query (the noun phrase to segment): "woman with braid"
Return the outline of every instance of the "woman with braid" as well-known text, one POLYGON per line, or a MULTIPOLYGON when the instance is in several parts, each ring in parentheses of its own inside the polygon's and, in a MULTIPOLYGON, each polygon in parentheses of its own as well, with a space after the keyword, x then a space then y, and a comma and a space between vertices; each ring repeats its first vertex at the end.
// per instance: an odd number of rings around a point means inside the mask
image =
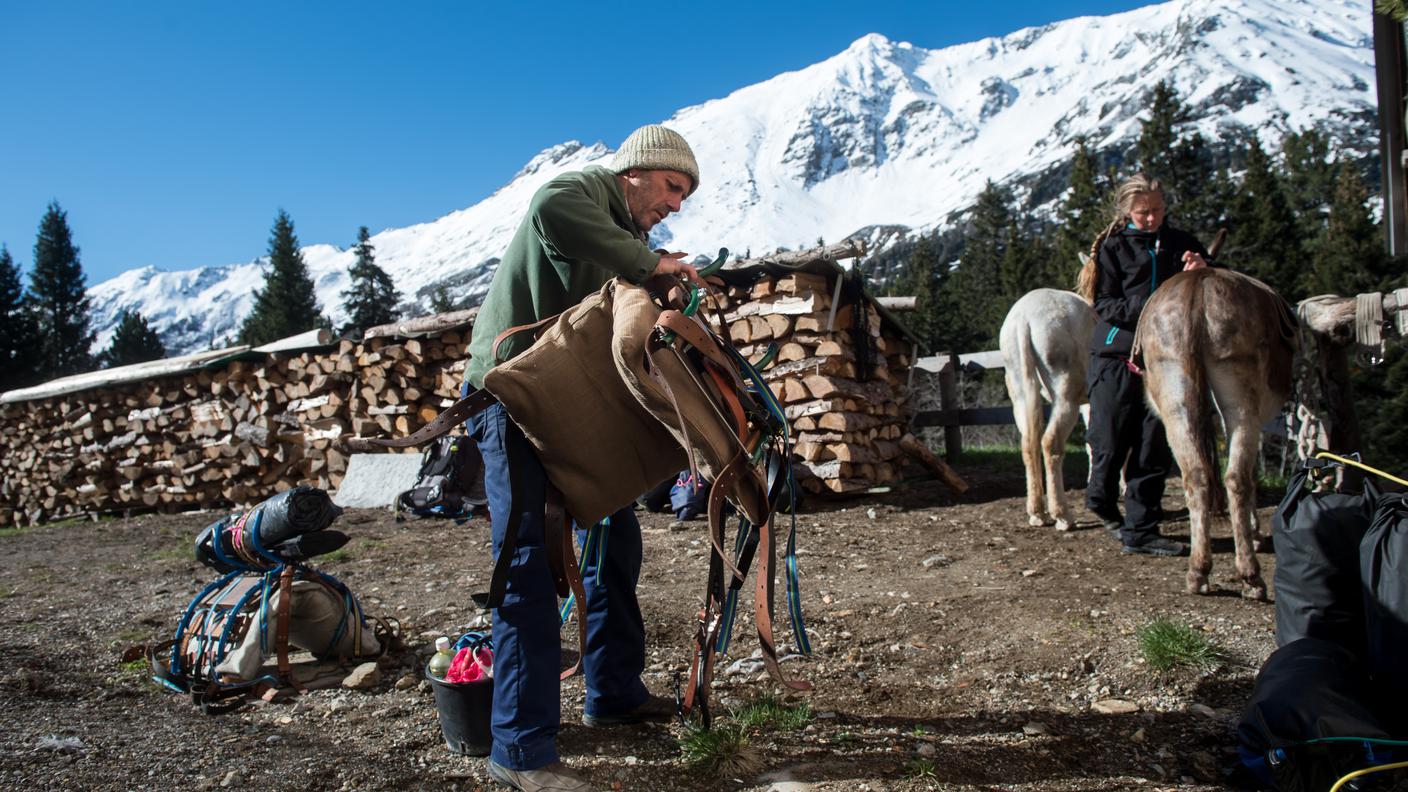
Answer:
POLYGON ((1121 184, 1116 193, 1117 218, 1095 241, 1076 290, 1092 304, 1099 318, 1092 339, 1088 378, 1090 410, 1087 438, 1091 451, 1091 473, 1086 493, 1087 507, 1104 522, 1105 528, 1122 541, 1123 552, 1167 556, 1184 555, 1186 546, 1160 535, 1158 527, 1162 516, 1161 500, 1173 460, 1161 422, 1146 404, 1141 372, 1130 359, 1134 331, 1143 308, 1150 295, 1178 272, 1209 266, 1207 250, 1192 235, 1165 225, 1165 196, 1159 181, 1138 173, 1121 184), (1118 481, 1122 470, 1125 478, 1124 517, 1120 515, 1118 481))

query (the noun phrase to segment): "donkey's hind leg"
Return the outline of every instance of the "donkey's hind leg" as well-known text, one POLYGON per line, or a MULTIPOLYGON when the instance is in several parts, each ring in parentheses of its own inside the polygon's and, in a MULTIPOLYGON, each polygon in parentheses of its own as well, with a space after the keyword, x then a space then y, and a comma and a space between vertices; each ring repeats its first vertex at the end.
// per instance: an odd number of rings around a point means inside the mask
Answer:
MULTIPOLYGON (((1256 489, 1255 472, 1260 442, 1260 428, 1259 413, 1255 405, 1246 403, 1229 404, 1229 399, 1219 399, 1227 436, 1228 456, 1225 480, 1230 521, 1234 540, 1236 575, 1242 586, 1242 597, 1261 601, 1267 599, 1267 591, 1255 552, 1255 525, 1256 489)), ((1218 390, 1219 395, 1226 395, 1226 390, 1218 390)), ((1219 383, 1214 379, 1215 389, 1219 383)))
POLYGON ((1190 517, 1190 555, 1186 583, 1188 594, 1206 594, 1210 592, 1208 577, 1212 567, 1209 529, 1212 516, 1212 487, 1215 474, 1199 443, 1199 435, 1189 408, 1196 396, 1188 392, 1187 381, 1176 364, 1165 361, 1161 364, 1151 361, 1147 367, 1146 390, 1164 424, 1168 441, 1180 469, 1190 517))
POLYGON ((1056 531, 1068 531, 1073 524, 1065 491, 1063 467, 1065 447, 1077 417, 1078 409, 1075 400, 1059 394, 1053 405, 1052 413, 1041 441, 1046 470, 1046 496, 1048 512, 1054 520, 1056 531))

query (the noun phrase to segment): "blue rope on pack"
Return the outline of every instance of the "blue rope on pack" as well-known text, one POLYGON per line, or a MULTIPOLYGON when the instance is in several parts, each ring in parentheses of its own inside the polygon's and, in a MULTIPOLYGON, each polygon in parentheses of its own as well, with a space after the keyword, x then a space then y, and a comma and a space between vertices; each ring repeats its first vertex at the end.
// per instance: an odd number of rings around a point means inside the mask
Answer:
MULTIPOLYGON (((593 558, 595 562, 594 580, 597 585, 601 586, 601 573, 604 560, 604 551, 606 540, 606 533, 604 529, 611 523, 609 517, 587 529, 581 552, 581 563, 585 563, 588 558, 593 558)), ((565 624, 572 611, 575 601, 575 592, 570 592, 559 608, 560 626, 565 624)))
MULTIPOLYGON (((223 687, 234 687, 244 685, 221 685, 216 678, 215 668, 220 658, 225 657, 225 648, 238 615, 244 610, 253 596, 261 591, 261 587, 252 587, 225 613, 224 624, 214 651, 210 655, 210 666, 208 672, 209 679, 214 683, 223 687)), ((261 649, 263 649, 264 636, 261 634, 261 649)), ((267 574, 264 582, 267 586, 267 574)))
POLYGON ((273 554, 265 549, 259 539, 259 527, 262 523, 263 508, 258 508, 255 513, 254 525, 249 529, 250 541, 256 552, 261 556, 273 562, 276 566, 274 572, 282 568, 286 562, 281 558, 273 554))
MULTIPOLYGON (((731 639, 738 601, 738 589, 730 588, 725 597, 720 616, 722 624, 715 648, 719 654, 726 653, 731 643, 731 639)), ((746 517, 739 514, 739 529, 736 536, 734 552, 735 566, 746 544, 747 539, 752 530, 752 526, 746 517)))
MULTIPOLYGON (((319 582, 332 589, 340 595, 344 604, 341 617, 331 639, 324 652, 325 655, 331 655, 347 631, 350 617, 354 615, 359 624, 363 624, 363 613, 360 603, 347 587, 335 578, 321 571, 299 566, 297 572, 311 573, 317 577, 319 582)), ((354 648, 354 654, 360 657, 361 645, 359 640, 354 648)))
POLYGON ((787 574, 789 612, 799 652, 804 655, 811 655, 811 648, 802 613, 798 564, 796 552, 796 515, 795 482, 790 464, 787 473, 788 479, 789 511, 791 522, 785 557, 787 574))
MULTIPOLYGON (((787 464, 787 483, 791 524, 784 557, 787 573, 788 610, 793 630, 797 637, 798 650, 804 654, 811 654, 811 649, 802 613, 798 563, 796 553, 796 484, 791 465, 787 464)), ((760 371, 734 350, 733 356, 753 383, 749 390, 757 395, 781 428, 782 450, 785 459, 791 459, 790 427, 782 407, 764 380, 760 371)), ((760 457, 767 444, 760 444, 754 459, 760 457)))
POLYGON ((261 600, 258 614, 260 650, 261 655, 266 657, 270 654, 268 630, 269 624, 268 614, 271 597, 271 585, 270 574, 263 574, 261 578, 259 587, 261 600))
POLYGON ((173 675, 180 676, 182 661, 181 655, 182 637, 189 628, 190 622, 199 605, 213 591, 224 586, 233 579, 243 574, 241 570, 235 570, 224 575, 215 581, 209 584, 189 603, 178 624, 172 649, 170 667, 173 675))

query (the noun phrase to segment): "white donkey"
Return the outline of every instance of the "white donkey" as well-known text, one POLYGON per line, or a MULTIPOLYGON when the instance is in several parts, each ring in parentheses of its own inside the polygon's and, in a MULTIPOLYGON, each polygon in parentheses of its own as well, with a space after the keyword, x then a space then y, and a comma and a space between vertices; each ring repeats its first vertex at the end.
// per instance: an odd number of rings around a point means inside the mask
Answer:
POLYGON ((1010 309, 1000 331, 999 347, 1004 361, 1006 383, 1021 441, 1022 454, 1026 473, 1027 511, 1031 526, 1048 525, 1054 520, 1057 531, 1069 530, 1073 523, 1066 500, 1062 464, 1066 444, 1079 410, 1083 415, 1088 397, 1086 381, 1090 342, 1096 317, 1090 305, 1074 292, 1043 288, 1026 293, 1010 309), (1049 420, 1043 420, 1043 398, 1053 404, 1049 420))

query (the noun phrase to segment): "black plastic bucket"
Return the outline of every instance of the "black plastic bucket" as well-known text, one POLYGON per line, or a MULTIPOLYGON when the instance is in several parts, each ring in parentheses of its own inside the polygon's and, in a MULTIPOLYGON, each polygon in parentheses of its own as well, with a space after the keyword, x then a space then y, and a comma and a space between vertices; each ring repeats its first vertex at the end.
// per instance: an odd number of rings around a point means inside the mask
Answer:
POLYGON ((493 693, 493 680, 488 678, 465 683, 449 683, 430 674, 427 666, 425 675, 432 685, 439 720, 444 738, 450 750, 459 754, 478 757, 489 755, 491 746, 491 732, 490 727, 493 693))

